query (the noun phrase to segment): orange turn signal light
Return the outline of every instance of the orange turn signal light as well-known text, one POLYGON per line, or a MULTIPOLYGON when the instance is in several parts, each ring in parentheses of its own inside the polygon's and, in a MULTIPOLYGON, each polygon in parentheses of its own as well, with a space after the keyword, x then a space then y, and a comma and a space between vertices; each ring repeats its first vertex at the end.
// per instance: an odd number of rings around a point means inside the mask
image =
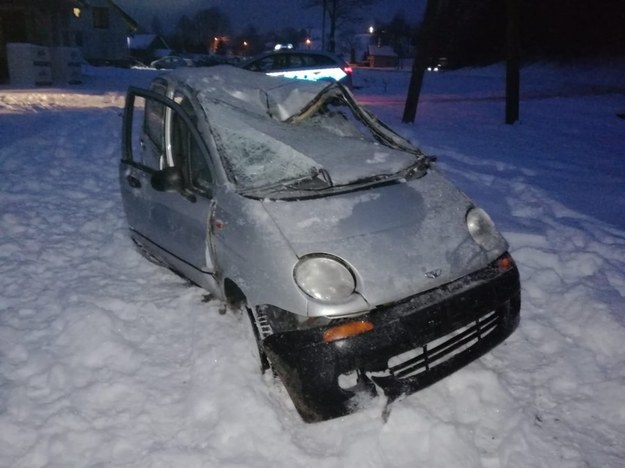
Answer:
POLYGON ((374 326, 371 322, 365 321, 357 321, 353 322, 350 322, 327 329, 323 335, 324 342, 332 342, 361 334, 373 330, 374 326))
POLYGON ((509 255, 504 255, 497 260, 497 265, 500 272, 505 272, 512 268, 512 267, 514 263, 512 259, 509 255))

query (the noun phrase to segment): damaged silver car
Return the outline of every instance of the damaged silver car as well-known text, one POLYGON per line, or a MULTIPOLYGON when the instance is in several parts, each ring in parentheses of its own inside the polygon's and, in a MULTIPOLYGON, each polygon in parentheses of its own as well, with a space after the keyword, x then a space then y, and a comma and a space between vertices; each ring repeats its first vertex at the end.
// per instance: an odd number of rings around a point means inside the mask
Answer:
POLYGON ((205 69, 180 69, 154 79, 149 89, 129 88, 126 103, 119 179, 130 235, 145 256, 177 272, 250 317, 263 372, 269 369, 282 381, 302 418, 309 423, 352 413, 371 396, 383 394, 391 401, 430 385, 487 352, 511 334, 519 322, 520 299, 519 274, 505 241, 488 215, 441 174, 434 161, 359 105, 348 89, 338 83, 312 82, 272 77, 226 66, 205 69))

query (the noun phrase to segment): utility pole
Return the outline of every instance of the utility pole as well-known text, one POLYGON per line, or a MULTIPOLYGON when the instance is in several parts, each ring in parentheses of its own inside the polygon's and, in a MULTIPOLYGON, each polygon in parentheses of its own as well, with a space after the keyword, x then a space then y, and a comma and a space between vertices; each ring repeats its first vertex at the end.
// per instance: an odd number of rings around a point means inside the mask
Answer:
POLYGON ((507 49, 506 72, 506 97, 505 124, 513 124, 519 120, 520 94, 520 0, 506 0, 507 6, 506 10, 507 14, 507 49))

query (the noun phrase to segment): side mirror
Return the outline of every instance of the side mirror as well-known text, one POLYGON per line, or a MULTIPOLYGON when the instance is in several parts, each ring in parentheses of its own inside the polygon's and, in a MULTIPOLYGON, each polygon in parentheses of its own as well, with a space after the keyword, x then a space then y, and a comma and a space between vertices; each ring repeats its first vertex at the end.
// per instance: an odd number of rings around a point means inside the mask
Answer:
POLYGON ((151 178, 151 185, 154 190, 161 192, 182 192, 184 186, 182 174, 179 168, 175 167, 167 167, 153 174, 151 178))

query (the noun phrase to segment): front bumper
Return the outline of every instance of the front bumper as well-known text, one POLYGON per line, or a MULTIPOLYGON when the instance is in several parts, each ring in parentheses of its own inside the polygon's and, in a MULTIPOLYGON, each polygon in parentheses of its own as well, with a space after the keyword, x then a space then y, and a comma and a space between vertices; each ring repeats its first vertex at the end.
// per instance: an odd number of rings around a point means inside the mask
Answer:
POLYGON ((380 388, 391 401, 402 395, 415 392, 443 378, 489 351, 512 333, 518 324, 520 307, 520 287, 518 271, 514 263, 504 272, 500 271, 500 263, 494 262, 486 268, 455 281, 396 303, 377 308, 354 320, 369 321, 374 325, 374 329, 363 334, 332 342, 324 341, 323 334, 327 327, 276 333, 263 340, 264 349, 274 370, 281 379, 302 418, 307 422, 321 421, 351 413, 356 409, 363 393, 374 396, 380 388))

